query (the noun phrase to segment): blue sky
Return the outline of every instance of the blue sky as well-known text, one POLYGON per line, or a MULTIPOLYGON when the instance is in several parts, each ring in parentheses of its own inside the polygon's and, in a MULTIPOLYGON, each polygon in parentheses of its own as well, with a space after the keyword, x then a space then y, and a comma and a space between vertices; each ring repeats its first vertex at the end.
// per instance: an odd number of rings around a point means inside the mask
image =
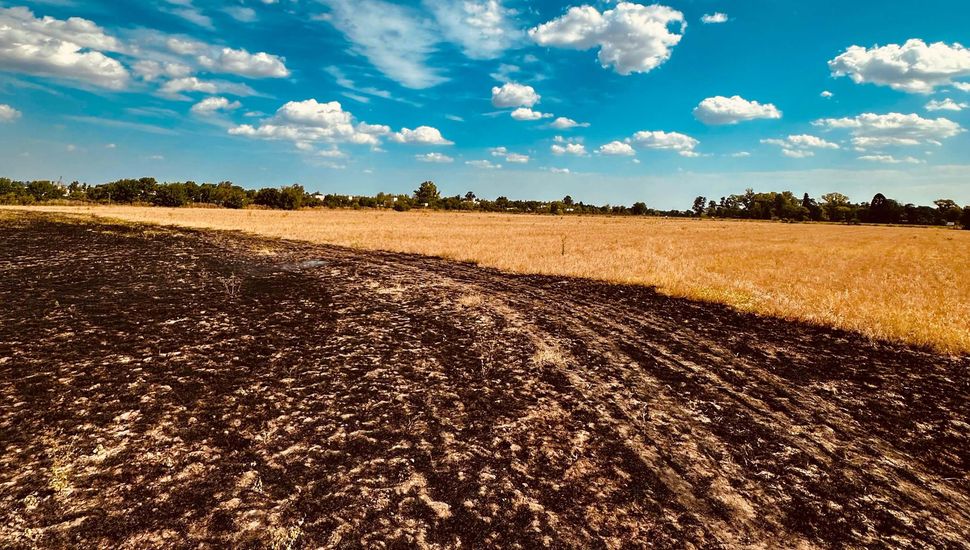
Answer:
POLYGON ((874 1, 680 0, 658 4, 538 2, 510 0, 431 0, 394 3, 384 0, 162 0, 155 2, 49 0, 0 4, 0 174, 23 179, 60 178, 94 183, 147 174, 163 180, 232 181, 251 188, 299 182, 310 190, 341 193, 408 192, 426 178, 436 181, 443 192, 545 199, 570 195, 587 202, 625 204, 640 200, 659 208, 686 208, 696 194, 715 198, 749 188, 819 193, 841 191, 860 201, 880 192, 906 202, 927 203, 942 196, 970 204, 970 54, 970 4, 963 1, 896 2, 874 1))

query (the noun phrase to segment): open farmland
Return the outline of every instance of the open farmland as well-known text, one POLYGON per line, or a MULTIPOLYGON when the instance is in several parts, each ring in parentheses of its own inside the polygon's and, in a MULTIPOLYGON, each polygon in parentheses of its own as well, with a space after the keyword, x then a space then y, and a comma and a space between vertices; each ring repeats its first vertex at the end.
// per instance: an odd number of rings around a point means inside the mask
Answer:
POLYGON ((970 353, 970 287, 965 274, 970 261, 970 231, 916 228, 746 222, 617 217, 583 217, 316 210, 293 212, 250 210, 118 207, 46 207, 42 210, 90 214, 133 221, 180 225, 189 227, 240 230, 254 234, 364 249, 416 253, 472 262, 514 273, 559 275, 652 286, 664 294, 725 304, 741 311, 810 322, 859 332, 874 338, 926 346, 949 353, 970 353))
MULTIPOLYGON (((744 313, 724 306, 668 297, 649 289, 560 276, 518 275, 449 260, 223 232, 103 222, 26 212, 0 211, 0 546, 7 548, 181 547, 288 548, 348 547, 505 548, 737 547, 834 548, 858 547, 965 548, 970 540, 970 360, 818 326, 744 313)), ((110 213, 200 220, 320 240, 353 239, 349 229, 315 227, 343 219, 367 245, 425 247, 458 234, 490 251, 478 229, 492 227, 491 240, 507 239, 506 261, 516 267, 513 251, 529 254, 518 234, 534 223, 535 248, 559 247, 559 228, 591 226, 609 248, 611 221, 516 217, 377 216, 373 214, 158 211, 130 209, 110 213), (376 227, 381 220, 405 232, 397 236, 376 227)), ((793 231, 846 231, 855 244, 842 254, 871 259, 881 231, 910 235, 893 229, 732 225, 764 248, 777 231, 777 251, 792 246, 793 231)), ((716 224, 687 225, 650 221, 633 230, 667 244, 667 261, 673 262, 680 233, 704 236, 713 248, 724 231, 716 224)), ((593 273, 592 236, 567 240, 566 266, 593 273)), ((915 230, 915 239, 961 242, 958 234, 915 230)), ((906 284, 894 277, 872 296, 885 301, 906 284)), ((826 255, 822 244, 804 259, 826 255)), ((763 262, 782 261, 766 252, 763 262)))

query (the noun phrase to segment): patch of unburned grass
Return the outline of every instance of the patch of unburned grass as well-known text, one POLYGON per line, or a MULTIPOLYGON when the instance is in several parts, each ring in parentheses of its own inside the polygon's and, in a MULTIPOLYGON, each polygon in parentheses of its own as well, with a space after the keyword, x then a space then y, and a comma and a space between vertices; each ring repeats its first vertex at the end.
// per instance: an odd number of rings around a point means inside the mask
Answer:
POLYGON ((74 214, 89 214, 123 220, 212 229, 241 230, 256 234, 358 248, 433 255, 519 273, 562 275, 652 286, 664 294, 727 304, 739 310, 805 321, 856 331, 875 338, 921 345, 952 353, 970 352, 970 288, 963 273, 970 262, 970 232, 928 228, 854 226, 618 217, 565 217, 460 213, 315 210, 288 212, 265 210, 175 209, 135 207, 31 207, 31 209, 74 214))

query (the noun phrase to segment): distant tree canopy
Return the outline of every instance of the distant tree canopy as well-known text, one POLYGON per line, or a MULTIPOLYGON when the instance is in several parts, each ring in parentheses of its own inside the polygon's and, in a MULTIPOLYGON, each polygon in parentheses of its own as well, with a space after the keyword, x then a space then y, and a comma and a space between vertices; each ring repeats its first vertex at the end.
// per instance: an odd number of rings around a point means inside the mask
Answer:
POLYGON ((159 183, 152 177, 136 179, 124 179, 97 185, 75 182, 68 185, 44 180, 22 182, 0 177, 0 204, 24 205, 52 201, 81 201, 103 203, 146 204, 169 207, 206 205, 230 208, 258 207, 292 210, 308 207, 345 208, 382 208, 403 211, 419 208, 459 211, 542 213, 557 215, 596 214, 616 215, 727 218, 768 220, 929 225, 958 225, 970 230, 970 206, 961 207, 952 199, 938 199, 930 206, 904 205, 878 192, 870 202, 852 203, 846 195, 836 192, 822 194, 818 201, 805 192, 800 199, 791 192, 756 192, 751 189, 715 200, 702 196, 696 197, 688 210, 658 210, 650 208, 643 202, 636 202, 632 206, 587 204, 568 195, 555 201, 513 200, 501 195, 494 200, 481 199, 472 191, 453 196, 442 196, 435 182, 425 180, 411 195, 381 193, 371 196, 309 194, 301 185, 247 190, 228 181, 198 184, 194 181, 159 183))
POLYGON ((758 193, 748 188, 744 194, 723 197, 718 201, 711 201, 702 209, 705 197, 696 197, 692 210, 697 215, 721 218, 756 219, 794 221, 829 221, 833 222, 929 225, 944 225, 961 220, 967 208, 960 208, 955 201, 944 199, 933 201, 937 208, 908 204, 904 205, 880 193, 876 194, 869 203, 852 203, 846 195, 836 192, 821 195, 819 202, 805 193, 800 201, 790 191, 758 193))

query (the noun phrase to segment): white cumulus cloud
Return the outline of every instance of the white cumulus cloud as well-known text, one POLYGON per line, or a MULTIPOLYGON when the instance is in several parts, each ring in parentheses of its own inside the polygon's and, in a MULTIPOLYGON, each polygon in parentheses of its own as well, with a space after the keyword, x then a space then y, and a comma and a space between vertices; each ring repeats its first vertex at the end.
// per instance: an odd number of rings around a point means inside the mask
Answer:
POLYGON ((620 141, 613 141, 603 145, 598 150, 602 155, 621 156, 632 156, 636 154, 632 146, 628 143, 620 141))
POLYGON ((557 117, 550 125, 552 128, 564 130, 570 129, 578 127, 588 127, 591 125, 585 122, 581 123, 569 118, 565 117, 557 117))
POLYGON ((320 142, 335 143, 342 142, 377 146, 380 142, 379 137, 390 133, 390 128, 383 125, 375 125, 357 121, 350 112, 344 110, 339 102, 333 101, 325 103, 317 102, 314 98, 302 101, 291 101, 279 108, 274 116, 261 122, 258 126, 246 124, 234 127, 229 130, 229 134, 247 137, 272 140, 284 140, 307 143, 320 142))
POLYGON ((7 104, 0 104, 0 122, 11 122, 21 117, 21 112, 7 104))
POLYGON ((653 131, 639 131, 629 138, 628 142, 640 147, 651 149, 675 151, 682 156, 689 157, 695 157, 700 155, 694 151, 699 142, 697 139, 681 133, 675 132, 653 131))
POLYGON ((553 116, 552 114, 535 111, 526 107, 520 107, 511 112, 511 116, 513 119, 521 121, 530 121, 539 120, 545 118, 549 118, 553 116))
POLYGON ((124 89, 130 80, 129 71, 117 60, 101 52, 118 52, 121 48, 120 43, 91 21, 77 17, 61 20, 50 17, 37 18, 27 7, 0 8, 0 70, 73 80, 108 89, 124 89))
POLYGON ((587 153, 585 146, 580 143, 556 143, 550 146, 551 152, 556 155, 565 155, 565 154, 577 156, 585 156, 587 153))
POLYGON ((946 118, 927 119, 915 114, 890 113, 886 114, 865 113, 854 117, 820 119, 811 123, 815 126, 832 130, 849 130, 854 147, 858 150, 876 149, 891 146, 907 146, 940 145, 942 141, 962 133, 964 129, 957 123, 946 118))
POLYGON ((492 93, 492 105, 498 108, 525 107, 530 108, 540 101, 541 97, 532 86, 511 82, 503 84, 501 87, 493 87, 491 91, 492 93))
POLYGON ((257 94, 252 88, 244 84, 215 80, 211 81, 192 76, 190 77, 176 78, 166 81, 159 89, 160 93, 174 99, 188 99, 182 92, 212 94, 225 94, 239 96, 251 96, 257 94))
POLYGON ((236 75, 253 78, 281 78, 289 76, 290 72, 285 65, 285 60, 281 57, 263 52, 253 54, 244 49, 222 48, 210 55, 202 55, 198 57, 198 61, 201 66, 211 71, 236 75))
POLYGON ((570 8, 565 15, 531 29, 528 35, 538 44, 544 46, 583 50, 599 47, 598 60, 604 68, 611 67, 619 74, 626 75, 636 72, 649 72, 669 59, 671 55, 671 49, 679 43, 687 24, 682 13, 669 7, 657 4, 648 6, 627 2, 619 2, 616 7, 602 12, 589 5, 570 8))
POLYGON ((704 99, 693 111, 694 117, 706 124, 713 125, 735 124, 739 122, 760 119, 779 119, 783 115, 774 104, 762 104, 756 101, 750 101, 736 95, 731 97, 717 96, 704 99))
POLYGON ((406 128, 402 128, 400 132, 396 133, 391 136, 392 140, 399 143, 431 145, 451 145, 454 143, 444 138, 439 130, 433 127, 425 126, 419 126, 413 130, 406 128))
POLYGON ((239 108, 243 105, 238 101, 231 101, 224 97, 208 97, 192 106, 191 111, 196 114, 205 115, 214 113, 220 111, 231 111, 239 108))
POLYGON ((949 98, 946 98, 942 100, 930 100, 925 106, 926 111, 938 111, 942 110, 947 111, 961 111, 965 109, 970 108, 970 104, 963 102, 956 102, 949 98))
POLYGON ((953 79, 970 76, 970 49, 957 43, 951 44, 940 42, 929 44, 919 39, 909 39, 903 45, 891 44, 869 48, 854 45, 828 63, 833 76, 848 76, 856 83, 869 83, 890 87, 896 90, 912 93, 930 93, 937 87, 953 84, 953 79))
POLYGON ((144 81, 149 82, 155 81, 161 77, 170 78, 184 78, 190 76, 192 72, 192 68, 182 63, 174 62, 162 62, 154 60, 140 60, 132 65, 133 72, 144 81))

